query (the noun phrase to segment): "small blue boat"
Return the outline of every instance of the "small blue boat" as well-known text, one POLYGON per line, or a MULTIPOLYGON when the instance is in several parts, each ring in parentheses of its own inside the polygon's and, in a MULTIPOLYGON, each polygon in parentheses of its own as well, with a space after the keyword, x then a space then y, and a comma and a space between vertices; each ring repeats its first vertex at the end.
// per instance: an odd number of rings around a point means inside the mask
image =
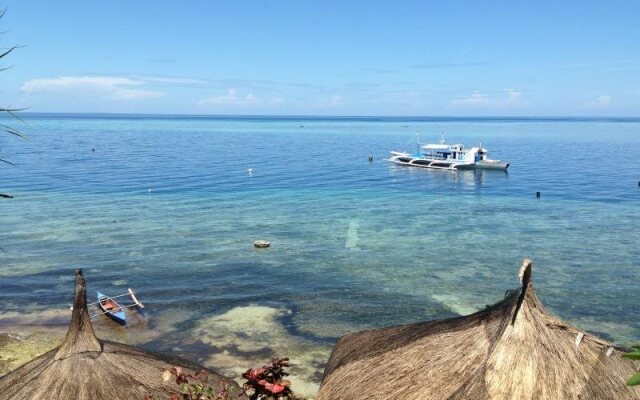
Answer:
POLYGON ((101 310, 110 318, 116 322, 122 325, 126 325, 126 317, 124 309, 121 305, 116 302, 113 298, 109 297, 98 291, 97 294, 98 301, 97 303, 101 310))

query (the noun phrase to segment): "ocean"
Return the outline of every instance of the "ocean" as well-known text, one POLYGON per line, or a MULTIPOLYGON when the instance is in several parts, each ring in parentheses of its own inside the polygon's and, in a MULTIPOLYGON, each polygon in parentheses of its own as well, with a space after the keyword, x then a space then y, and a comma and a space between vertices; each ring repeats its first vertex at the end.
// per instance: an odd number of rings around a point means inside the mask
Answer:
POLYGON ((181 355, 236 377, 247 368, 261 365, 273 356, 289 356, 293 362, 294 388, 311 395, 317 388, 332 347, 341 335, 360 330, 468 314, 501 300, 506 290, 518 287, 517 272, 525 256, 534 260, 533 282, 548 311, 587 331, 623 345, 640 341, 640 319, 634 314, 640 301, 640 119, 530 118, 235 117, 28 114, 25 124, 5 118, 1 120, 29 134, 26 142, 10 135, 0 136, 0 157, 19 166, 0 165, 0 191, 15 197, 0 200, 0 329, 23 324, 66 326, 73 294, 73 269, 83 268, 92 302, 97 289, 113 296, 133 287, 148 309, 144 317, 129 311, 133 322, 125 329, 101 316, 95 320, 96 334, 155 350, 181 355), (414 150, 416 131, 423 142, 446 141, 488 147, 491 157, 511 162, 509 171, 443 171, 406 168, 385 161, 390 150, 414 150), (254 240, 270 240, 271 249, 254 249, 254 240))

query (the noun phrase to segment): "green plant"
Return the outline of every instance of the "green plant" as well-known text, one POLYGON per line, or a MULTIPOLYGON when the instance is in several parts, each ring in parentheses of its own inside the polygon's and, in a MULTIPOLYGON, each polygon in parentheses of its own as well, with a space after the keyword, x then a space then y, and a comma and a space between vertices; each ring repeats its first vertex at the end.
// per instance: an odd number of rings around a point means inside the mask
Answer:
MULTIPOLYGON (((640 345, 632 346, 633 350, 623 355, 623 357, 628 358, 634 360, 640 360, 640 345)), ((631 377, 627 382, 627 385, 632 386, 636 385, 640 385, 640 373, 637 373, 631 377)))
MULTIPOLYGON (((162 377, 165 382, 175 378, 175 382, 179 389, 179 393, 172 393, 167 400, 229 400, 229 388, 225 385, 221 392, 217 393, 209 384, 208 379, 208 371, 202 370, 194 374, 185 374, 181 367, 175 367, 170 370, 164 372, 162 377)), ((143 400, 154 400, 153 395, 146 395, 143 400)))

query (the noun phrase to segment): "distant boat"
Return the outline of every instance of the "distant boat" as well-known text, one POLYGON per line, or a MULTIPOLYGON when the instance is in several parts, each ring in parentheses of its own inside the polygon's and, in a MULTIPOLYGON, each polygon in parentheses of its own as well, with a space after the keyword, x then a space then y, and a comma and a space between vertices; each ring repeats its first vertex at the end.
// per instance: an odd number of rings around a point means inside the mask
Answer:
POLYGON ((123 307, 119 304, 112 298, 98 291, 97 294, 98 301, 97 303, 103 313, 116 322, 122 325, 126 325, 126 315, 123 307))
POLYGON ((510 164, 487 158, 488 150, 480 146, 467 149, 461 144, 456 144, 450 145, 445 143, 444 138, 437 144, 423 144, 419 142, 419 137, 417 137, 416 153, 412 154, 404 152, 391 151, 391 156, 388 161, 401 165, 425 168, 451 170, 489 169, 506 171, 510 164))

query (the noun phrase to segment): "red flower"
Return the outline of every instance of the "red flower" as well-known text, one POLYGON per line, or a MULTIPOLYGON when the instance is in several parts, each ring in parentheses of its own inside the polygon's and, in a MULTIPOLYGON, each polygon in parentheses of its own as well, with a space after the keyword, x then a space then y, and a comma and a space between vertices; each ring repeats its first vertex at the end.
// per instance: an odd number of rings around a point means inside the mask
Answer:
POLYGON ((264 368, 260 368, 256 369, 248 369, 242 376, 246 379, 252 381, 254 381, 261 377, 264 374, 265 370, 264 368))
POLYGON ((279 393, 285 390, 286 388, 284 385, 276 383, 277 384, 273 384, 271 390, 272 393, 275 394, 279 393))
POLYGON ((274 358, 271 363, 261 368, 253 369, 248 369, 242 376, 248 381, 243 385, 243 389, 255 399, 277 398, 283 400, 291 400, 292 393, 290 388, 291 382, 282 378, 290 374, 285 369, 290 366, 287 358, 280 359, 274 358))

